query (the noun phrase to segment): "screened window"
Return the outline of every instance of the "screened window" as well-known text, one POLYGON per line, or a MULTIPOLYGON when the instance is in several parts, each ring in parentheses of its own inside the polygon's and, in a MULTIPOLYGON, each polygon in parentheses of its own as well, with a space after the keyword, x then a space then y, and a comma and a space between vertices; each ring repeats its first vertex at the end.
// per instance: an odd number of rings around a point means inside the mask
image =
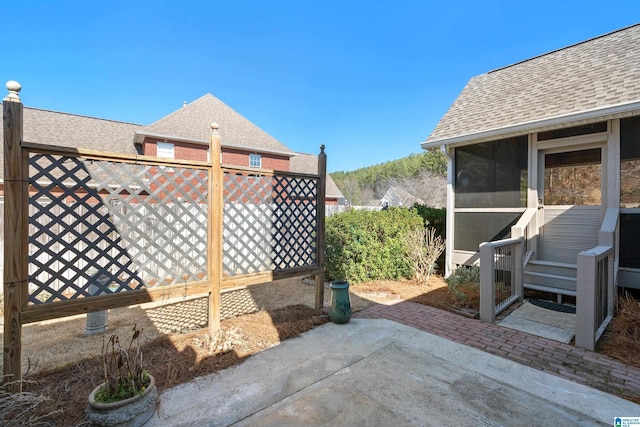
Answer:
POLYGON ((640 269, 640 214, 620 214, 620 266, 623 267, 640 269))
POLYGON ((620 186, 620 207, 625 208, 636 208, 640 207, 640 116, 620 120, 621 135, 620 146, 620 155, 621 159, 620 172, 620 186))
POLYGON ((261 168, 261 155, 259 154, 250 154, 249 157, 249 166, 253 168, 261 168))
POLYGON ((522 213, 486 212, 460 212, 454 214, 455 227, 454 240, 454 249, 457 250, 478 252, 480 243, 499 240, 509 237, 511 226, 515 225, 522 213))
POLYGON ((527 135, 518 137, 460 147, 455 149, 455 164, 456 168, 455 183, 455 208, 462 208, 526 207, 528 156, 527 135))

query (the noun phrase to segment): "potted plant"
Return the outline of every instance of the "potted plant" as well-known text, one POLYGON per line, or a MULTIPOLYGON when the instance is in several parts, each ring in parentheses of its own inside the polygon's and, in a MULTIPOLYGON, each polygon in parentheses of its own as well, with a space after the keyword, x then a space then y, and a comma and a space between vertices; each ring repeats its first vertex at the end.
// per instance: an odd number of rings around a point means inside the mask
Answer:
POLYGON ((102 353, 103 376, 104 382, 95 388, 90 395, 86 413, 89 424, 97 426, 142 426, 153 414, 157 405, 158 395, 153 376, 144 369, 140 340, 141 330, 134 325, 131 339, 125 349, 117 335, 111 335, 108 341, 103 340, 102 353))

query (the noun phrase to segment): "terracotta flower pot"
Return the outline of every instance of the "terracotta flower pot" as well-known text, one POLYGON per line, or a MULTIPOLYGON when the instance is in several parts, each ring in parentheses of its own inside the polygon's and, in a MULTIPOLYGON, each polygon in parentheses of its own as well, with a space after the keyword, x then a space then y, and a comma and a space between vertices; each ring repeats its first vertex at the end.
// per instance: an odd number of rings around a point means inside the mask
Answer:
POLYGON ((104 383, 95 388, 89 396, 88 405, 86 411, 86 417, 89 425, 98 426, 138 427, 144 425, 151 417, 155 411, 158 399, 158 394, 154 377, 149 374, 150 383, 143 393, 138 395, 118 402, 106 403, 97 402, 95 399, 96 394, 104 387, 104 383))

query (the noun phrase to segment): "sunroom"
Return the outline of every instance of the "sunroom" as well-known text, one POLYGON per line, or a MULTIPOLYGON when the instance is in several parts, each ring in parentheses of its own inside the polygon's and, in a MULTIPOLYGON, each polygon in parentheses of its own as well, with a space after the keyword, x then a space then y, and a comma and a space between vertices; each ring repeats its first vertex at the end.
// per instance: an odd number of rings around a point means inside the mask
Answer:
POLYGON ((594 324, 598 336, 612 314, 616 285, 640 289, 640 26, 636 25, 472 78, 422 147, 426 148, 440 147, 449 157, 448 181, 446 274, 461 265, 480 264, 485 300, 491 300, 491 310, 481 308, 481 319, 492 321, 498 311, 522 295, 522 288, 534 289, 577 298, 578 323, 594 324), (504 295, 497 284, 512 289, 504 295), (494 285, 491 291, 483 285, 490 280, 494 285))

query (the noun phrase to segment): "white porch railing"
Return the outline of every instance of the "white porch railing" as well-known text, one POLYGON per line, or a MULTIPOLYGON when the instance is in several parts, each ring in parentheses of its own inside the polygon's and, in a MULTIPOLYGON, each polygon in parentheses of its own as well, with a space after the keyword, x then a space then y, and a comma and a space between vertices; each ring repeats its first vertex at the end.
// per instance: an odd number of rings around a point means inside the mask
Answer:
POLYGON ((535 248, 531 246, 533 236, 537 234, 536 225, 538 208, 527 208, 515 225, 511 227, 511 237, 514 238, 522 237, 524 240, 523 253, 526 254, 531 251, 535 251, 535 248))
POLYGON ((613 316, 614 306, 614 249, 610 246, 598 246, 592 249, 578 254, 577 269, 576 322, 576 329, 575 346, 593 351, 598 340, 613 316))
POLYGON ((619 224, 619 208, 611 208, 606 211, 600 230, 598 238, 599 246, 587 251, 578 254, 577 265, 576 324, 576 346, 591 350, 595 350, 595 345, 613 316, 615 303, 617 278, 617 236, 619 224))
POLYGON ((618 243, 616 239, 619 229, 619 218, 620 208, 608 208, 606 211, 601 227, 599 231, 598 242, 599 246, 609 246, 613 248, 614 252, 613 258, 614 260, 614 276, 613 280, 614 286, 617 286, 618 280, 618 243))
POLYGON ((518 237, 492 242, 484 242, 480 246, 480 319, 485 322, 493 323, 497 315, 512 303, 523 298, 523 283, 522 278, 524 238, 518 237))

